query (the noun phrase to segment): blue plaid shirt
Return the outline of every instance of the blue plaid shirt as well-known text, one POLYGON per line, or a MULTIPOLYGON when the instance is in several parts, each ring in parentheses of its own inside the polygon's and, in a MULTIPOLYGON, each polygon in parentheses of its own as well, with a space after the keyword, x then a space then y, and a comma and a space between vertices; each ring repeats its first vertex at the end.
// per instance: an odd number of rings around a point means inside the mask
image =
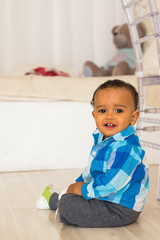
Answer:
POLYGON ((145 154, 144 150, 141 148, 138 137, 135 134, 135 129, 131 124, 129 127, 121 132, 114 135, 104 140, 103 139, 103 134, 96 129, 93 134, 94 140, 94 144, 91 151, 89 158, 89 165, 76 180, 77 182, 81 181, 85 182, 81 189, 82 194, 84 198, 88 200, 94 198, 107 201, 113 202, 124 206, 132 209, 139 212, 143 209, 145 201, 146 196, 149 188, 149 181, 148 170, 143 163, 144 154, 145 154))

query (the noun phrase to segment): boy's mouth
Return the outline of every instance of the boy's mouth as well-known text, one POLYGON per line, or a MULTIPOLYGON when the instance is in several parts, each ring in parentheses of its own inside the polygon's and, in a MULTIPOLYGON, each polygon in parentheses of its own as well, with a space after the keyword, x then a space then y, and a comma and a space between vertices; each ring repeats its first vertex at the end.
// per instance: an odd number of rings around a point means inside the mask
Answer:
POLYGON ((116 125, 111 123, 107 123, 103 126, 110 128, 112 128, 116 126, 116 125))

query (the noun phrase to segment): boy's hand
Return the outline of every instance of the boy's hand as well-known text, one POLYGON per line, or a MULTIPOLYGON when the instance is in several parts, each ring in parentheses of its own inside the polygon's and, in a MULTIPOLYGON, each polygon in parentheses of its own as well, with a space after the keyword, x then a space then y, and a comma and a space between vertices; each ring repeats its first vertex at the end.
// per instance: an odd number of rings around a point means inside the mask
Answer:
POLYGON ((82 182, 77 182, 75 183, 74 183, 70 185, 69 186, 66 193, 69 194, 73 194, 77 195, 82 196, 81 189, 82 185, 86 183, 82 182))

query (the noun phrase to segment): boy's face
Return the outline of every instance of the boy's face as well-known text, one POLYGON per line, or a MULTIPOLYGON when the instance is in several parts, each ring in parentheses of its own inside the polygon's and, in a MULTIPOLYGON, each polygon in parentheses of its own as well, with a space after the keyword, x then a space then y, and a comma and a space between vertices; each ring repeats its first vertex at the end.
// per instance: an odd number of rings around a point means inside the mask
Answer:
POLYGON ((130 91, 124 88, 106 88, 101 90, 100 90, 95 94, 94 105, 94 110, 92 113, 96 123, 96 125, 100 132, 107 138, 127 128, 130 124, 134 125, 136 122, 139 116, 139 111, 135 110, 134 101, 133 97, 130 91))

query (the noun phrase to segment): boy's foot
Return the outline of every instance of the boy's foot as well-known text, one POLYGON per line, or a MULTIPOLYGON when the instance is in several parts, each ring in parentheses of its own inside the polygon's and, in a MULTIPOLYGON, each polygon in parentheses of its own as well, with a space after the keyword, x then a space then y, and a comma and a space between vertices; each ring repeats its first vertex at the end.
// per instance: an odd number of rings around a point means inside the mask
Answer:
POLYGON ((37 210, 38 209, 50 209, 49 206, 49 200, 51 196, 54 192, 53 190, 53 186, 51 185, 46 185, 40 195, 36 203, 37 210))

